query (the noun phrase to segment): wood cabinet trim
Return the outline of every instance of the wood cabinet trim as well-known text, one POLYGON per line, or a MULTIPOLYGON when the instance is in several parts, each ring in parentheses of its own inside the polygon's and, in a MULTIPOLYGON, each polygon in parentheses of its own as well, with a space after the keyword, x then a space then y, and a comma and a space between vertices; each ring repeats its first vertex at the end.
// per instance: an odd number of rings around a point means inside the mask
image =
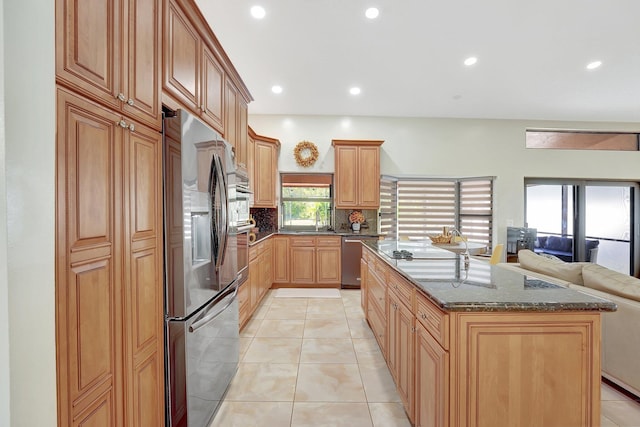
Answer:
POLYGON ((332 139, 332 146, 372 146, 377 147, 381 146, 384 142, 384 140, 350 140, 332 139))

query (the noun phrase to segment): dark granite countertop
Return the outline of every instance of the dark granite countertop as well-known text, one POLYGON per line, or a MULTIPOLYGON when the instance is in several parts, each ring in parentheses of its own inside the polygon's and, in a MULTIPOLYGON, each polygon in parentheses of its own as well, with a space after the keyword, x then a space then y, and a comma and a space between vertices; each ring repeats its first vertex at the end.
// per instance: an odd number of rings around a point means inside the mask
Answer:
POLYGON ((487 261, 471 258, 468 269, 465 269, 463 257, 452 252, 433 246, 429 242, 417 243, 408 243, 384 240, 364 243, 366 246, 374 250, 383 260, 404 277, 410 281, 427 297, 445 311, 477 311, 481 312, 528 311, 553 312, 558 311, 616 311, 616 305, 612 302, 582 293, 572 289, 557 285, 495 265, 490 265, 487 261), (393 250, 407 250, 413 254, 413 259, 393 259, 393 250))
POLYGON ((317 231, 319 232, 312 231, 306 232, 293 231, 281 230, 279 231, 262 231, 255 233, 256 237, 255 241, 249 242, 249 246, 252 246, 271 236, 276 234, 280 235, 299 236, 349 236, 358 237, 356 236, 365 237, 379 237, 379 234, 365 232, 361 233, 347 232, 323 231, 317 231))

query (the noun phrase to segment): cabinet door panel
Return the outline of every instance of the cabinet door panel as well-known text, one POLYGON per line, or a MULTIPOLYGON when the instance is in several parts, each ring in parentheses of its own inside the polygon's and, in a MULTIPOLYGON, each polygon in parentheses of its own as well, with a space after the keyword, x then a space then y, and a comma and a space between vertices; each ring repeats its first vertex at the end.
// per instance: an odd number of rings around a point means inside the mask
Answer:
POLYGON ((236 151, 237 157, 238 168, 247 169, 248 132, 248 106, 244 100, 240 99, 238 100, 237 137, 236 151))
POLYGON ((169 1, 164 1, 168 9, 168 28, 165 28, 164 77, 164 88, 193 111, 197 113, 199 107, 200 51, 200 38, 185 16, 169 1))
POLYGON ((412 312, 401 303, 397 303, 396 342, 397 368, 397 388, 406 410, 409 415, 410 421, 414 421, 413 413, 414 411, 414 366, 413 362, 414 354, 414 326, 415 320, 412 312))
POLYGON ((163 371, 163 361, 161 353, 157 353, 142 362, 135 369, 133 373, 133 389, 135 393, 133 400, 133 406, 131 410, 133 420, 131 425, 140 427, 151 426, 160 426, 164 424, 163 416, 164 414, 164 386, 162 373, 163 371))
POLYGON ((224 134, 225 131, 223 119, 224 93, 224 72, 222 67, 209 49, 205 47, 203 50, 203 75, 202 100, 203 118, 218 131, 224 134))
POLYGON ((316 249, 317 259, 317 282, 321 284, 337 284, 341 283, 341 259, 340 248, 320 247, 316 249))
POLYGON ((289 283, 289 238, 285 236, 278 236, 274 238, 273 259, 273 281, 276 283, 289 283))
POLYGON ((444 427, 449 425, 449 379, 449 355, 427 331, 421 324, 416 325, 416 356, 415 365, 416 369, 415 402, 417 402, 415 413, 415 425, 422 427, 444 427))
POLYGON ((350 208, 358 206, 357 192, 358 194, 357 184, 358 180, 357 159, 358 147, 339 146, 335 148, 336 150, 336 159, 337 159, 335 176, 336 180, 335 184, 336 188, 336 208, 350 208))
POLYGON ((238 116, 238 94, 235 87, 231 81, 227 80, 225 92, 225 139, 233 146, 234 150, 237 150, 237 138, 238 116))
POLYGON ((56 26, 57 30, 56 65, 57 77, 115 108, 119 108, 119 102, 115 97, 121 89, 120 62, 123 54, 120 50, 120 17, 122 5, 121 0, 61 0, 56 2, 56 26))
POLYGON ((275 156, 275 147, 273 144, 255 141, 255 149, 254 166, 255 170, 254 207, 276 207, 275 194, 276 165, 275 156))
POLYGON ((379 167, 380 163, 379 156, 379 147, 358 147, 358 206, 365 207, 378 208, 380 203, 379 201, 380 193, 380 176, 379 167))
POLYGON ((292 283, 307 284, 315 284, 315 247, 292 247, 291 252, 291 279, 292 283))
POLYGON ((117 167, 122 157, 122 130, 115 124, 120 117, 97 105, 75 96, 64 90, 58 90, 57 121, 57 248, 56 309, 59 421, 63 425, 71 425, 73 420, 111 420, 114 424, 121 424, 120 391, 121 372, 120 357, 122 349, 120 300, 121 294, 121 272, 117 262, 121 251, 117 230, 120 218, 114 213, 122 194, 121 170, 117 167), (91 408, 95 409, 95 414, 84 414, 91 408))
POLYGON ((160 76, 161 52, 161 15, 159 11, 160 3, 156 0, 129 0, 128 19, 124 20, 126 27, 125 39, 128 44, 128 55, 123 55, 127 86, 122 89, 127 100, 123 103, 125 113, 140 120, 157 129, 161 128, 160 76))

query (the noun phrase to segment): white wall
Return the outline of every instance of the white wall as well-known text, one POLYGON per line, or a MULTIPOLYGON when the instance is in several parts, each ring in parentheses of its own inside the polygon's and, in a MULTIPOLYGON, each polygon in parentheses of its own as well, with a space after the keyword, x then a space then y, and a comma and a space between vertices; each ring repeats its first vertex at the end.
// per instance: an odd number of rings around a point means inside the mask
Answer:
POLYGON ((311 116, 250 115, 249 124, 257 134, 279 139, 282 145, 279 157, 279 170, 284 171, 303 171, 295 162, 292 150, 299 141, 310 140, 318 146, 320 158, 314 166, 305 170, 312 172, 334 172, 332 139, 379 139, 385 141, 381 149, 381 173, 390 175, 451 176, 495 176, 495 195, 494 229, 498 242, 505 242, 507 221, 512 221, 517 227, 524 224, 524 177, 560 177, 640 180, 640 152, 579 151, 571 150, 525 150, 525 129, 530 128, 584 129, 598 130, 640 131, 640 123, 604 123, 453 119, 311 116))
POLYGON ((9 329, 7 263, 7 243, 6 216, 6 181, 5 158, 5 129, 4 112, 5 108, 4 101, 4 43, 3 0, 0 0, 0 426, 10 426, 10 394, 9 329))
MULTIPOLYGON (((55 348, 54 214, 55 176, 55 60, 54 1, 48 0, 3 1, 4 17, 4 76, 6 197, 0 203, 0 212, 6 207, 8 298, 10 374, 10 426, 55 426, 57 422, 56 405, 55 348)), ((7 421, 0 418, 2 425, 7 421)))

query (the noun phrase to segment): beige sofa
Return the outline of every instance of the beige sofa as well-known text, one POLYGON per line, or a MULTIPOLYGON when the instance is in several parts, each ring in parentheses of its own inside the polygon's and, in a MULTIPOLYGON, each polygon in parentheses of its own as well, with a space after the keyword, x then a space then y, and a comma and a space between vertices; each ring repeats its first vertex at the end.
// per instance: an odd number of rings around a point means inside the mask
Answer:
POLYGON ((518 256, 519 263, 502 263, 498 266, 510 269, 560 285, 569 287, 591 295, 612 301, 617 305, 617 311, 603 313, 602 320, 602 376, 640 397, 640 279, 611 270, 596 264, 588 263, 566 263, 560 260, 546 258, 528 250, 521 250, 518 256))

